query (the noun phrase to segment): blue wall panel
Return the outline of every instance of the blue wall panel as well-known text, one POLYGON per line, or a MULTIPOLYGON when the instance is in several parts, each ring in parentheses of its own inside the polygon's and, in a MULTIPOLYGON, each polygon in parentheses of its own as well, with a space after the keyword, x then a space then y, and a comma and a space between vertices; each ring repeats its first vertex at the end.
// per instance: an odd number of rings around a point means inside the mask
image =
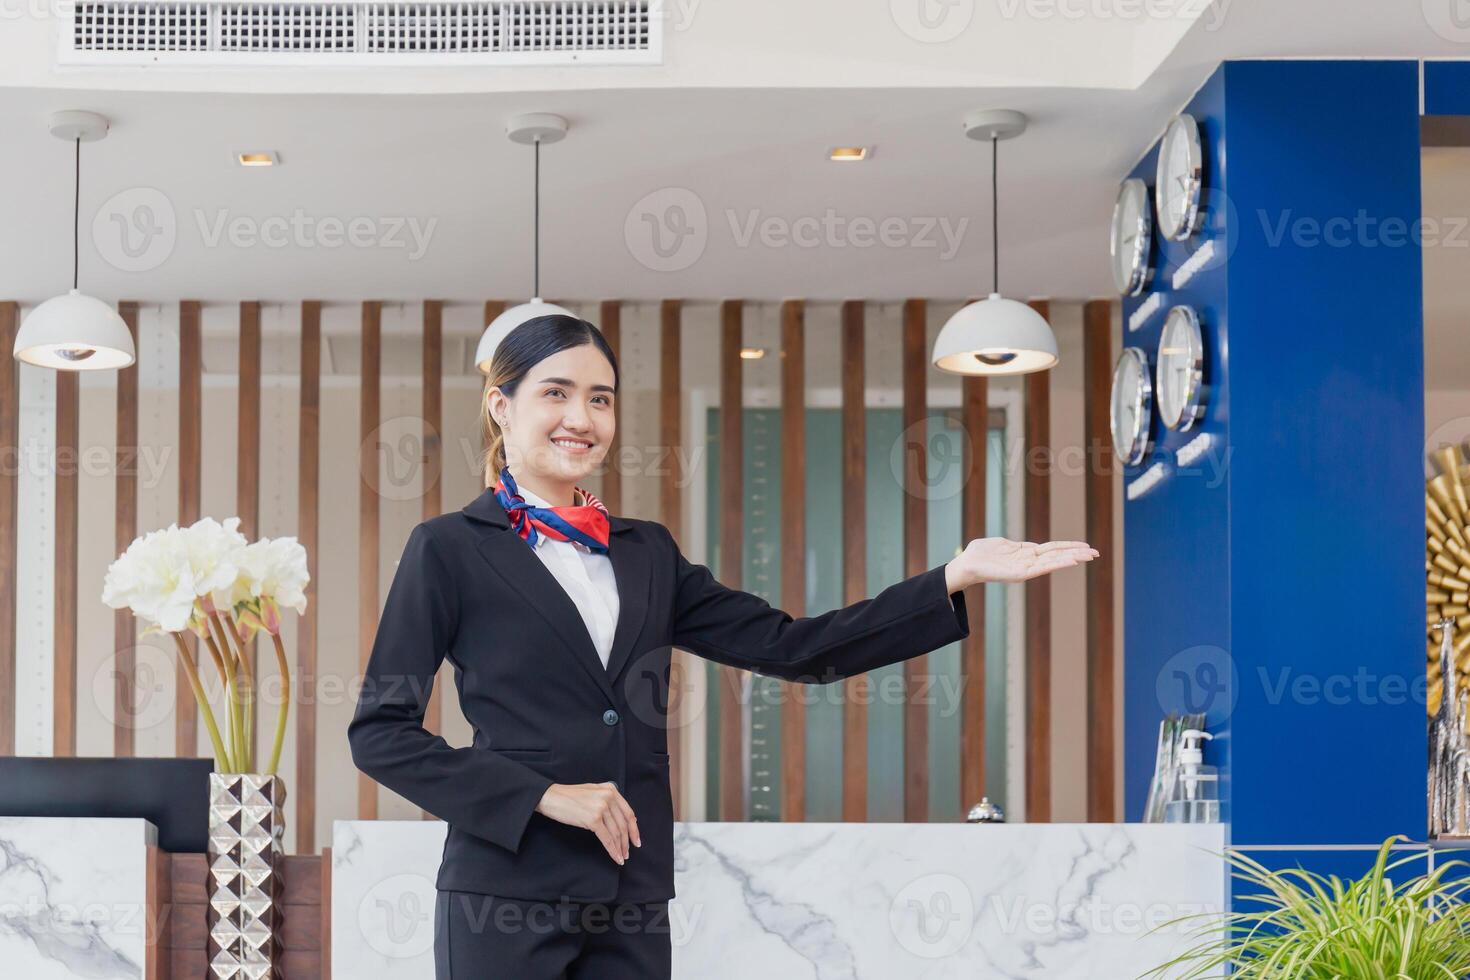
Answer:
POLYGON ((1470 62, 1461 61, 1431 62, 1424 63, 1424 111, 1426 115, 1470 115, 1470 62))
MULTIPOLYGON (((1298 870, 1327 877, 1336 876, 1345 883, 1362 878, 1371 871, 1377 858, 1377 848, 1353 849, 1269 850, 1233 849, 1272 871, 1279 872, 1298 870)), ((1386 871, 1387 876, 1398 887, 1409 879, 1431 873, 1429 851, 1425 844, 1401 844, 1391 850, 1386 867, 1403 860, 1399 867, 1386 871)), ((1259 914, 1268 910, 1263 903, 1251 898, 1265 894, 1262 886, 1240 877, 1241 871, 1232 864, 1230 868, 1232 911, 1259 914)), ((1299 875, 1288 875, 1290 883, 1300 888, 1310 889, 1310 885, 1299 875)))
MULTIPOLYGON (((1228 255, 1230 223, 1218 188, 1223 178, 1226 121, 1223 73, 1216 72, 1186 109, 1200 121, 1207 187, 1204 224, 1197 235, 1185 242, 1165 242, 1154 228, 1154 281, 1144 297, 1125 300, 1123 345, 1143 348, 1152 368, 1167 309, 1180 304, 1193 306, 1199 315, 1205 344, 1206 415, 1187 433, 1173 432, 1153 418, 1154 448, 1138 466, 1125 467, 1125 486, 1158 461, 1171 468, 1163 483, 1124 505, 1125 697, 1125 820, 1142 820, 1155 760, 1159 723, 1166 712, 1205 712, 1214 740, 1206 757, 1221 768, 1222 781, 1229 779, 1229 690, 1221 690, 1230 673, 1228 471, 1218 466, 1216 453, 1179 472, 1173 454, 1193 437, 1205 432, 1221 446, 1227 443, 1229 391, 1222 354, 1228 348, 1225 263, 1216 261, 1175 291, 1172 274, 1203 242, 1212 241, 1222 257, 1228 255), (1128 330, 1129 319, 1149 294, 1161 294, 1161 307, 1135 331, 1128 330)), ((1153 187, 1157 147, 1131 173, 1153 187)))
POLYGON ((1422 255, 1407 231, 1420 216, 1417 66, 1411 62, 1246 62, 1226 65, 1231 168, 1228 189, 1241 219, 1228 273, 1232 331, 1231 473, 1232 643, 1242 683, 1233 721, 1234 843, 1376 843, 1393 832, 1425 837, 1427 740, 1424 707, 1411 690, 1423 677, 1423 380, 1422 255))

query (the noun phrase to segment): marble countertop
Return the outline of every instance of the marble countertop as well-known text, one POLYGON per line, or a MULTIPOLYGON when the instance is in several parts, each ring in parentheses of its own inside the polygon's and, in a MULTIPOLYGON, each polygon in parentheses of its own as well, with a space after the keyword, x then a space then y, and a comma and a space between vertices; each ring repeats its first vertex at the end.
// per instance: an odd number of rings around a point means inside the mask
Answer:
MULTIPOLYGON (((694 822, 676 824, 676 893, 670 907, 675 977, 844 978, 848 977, 1128 979, 1167 961, 1198 940, 1179 927, 1149 932, 1170 918, 1224 910, 1228 882, 1222 825, 694 822)), ((435 821, 348 821, 336 823, 333 843, 332 952, 334 968, 350 976, 432 978, 434 884, 446 827, 435 821)))
POLYGON ((73 978, 142 978, 147 938, 146 848, 157 841, 156 827, 146 820, 122 818, 0 817, 0 960, 3 976, 32 980, 69 980, 73 978))

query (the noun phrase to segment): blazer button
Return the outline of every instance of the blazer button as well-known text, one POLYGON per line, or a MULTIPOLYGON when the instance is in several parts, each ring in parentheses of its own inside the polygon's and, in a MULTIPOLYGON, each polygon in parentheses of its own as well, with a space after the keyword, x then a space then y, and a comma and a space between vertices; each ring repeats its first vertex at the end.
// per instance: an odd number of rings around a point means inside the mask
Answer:
POLYGON ((603 713, 603 720, 606 725, 611 726, 616 725, 619 720, 619 716, 616 710, 609 708, 603 713))

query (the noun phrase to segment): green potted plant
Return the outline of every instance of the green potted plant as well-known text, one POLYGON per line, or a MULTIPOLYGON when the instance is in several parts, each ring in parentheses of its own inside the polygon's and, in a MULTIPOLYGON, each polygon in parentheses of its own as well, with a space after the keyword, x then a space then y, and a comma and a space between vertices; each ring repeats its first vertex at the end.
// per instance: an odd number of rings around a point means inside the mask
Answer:
POLYGON ((1205 918, 1197 933, 1209 937, 1185 953, 1143 975, 1180 979, 1221 976, 1227 966, 1231 977, 1243 980, 1462 980, 1470 975, 1470 905, 1463 899, 1470 880, 1445 881, 1447 871, 1470 866, 1460 859, 1438 863, 1433 872, 1394 881, 1390 873, 1408 863, 1426 860, 1426 854, 1414 854, 1389 863, 1390 847, 1407 837, 1398 834, 1383 841, 1371 870, 1361 878, 1350 882, 1297 868, 1272 870, 1240 852, 1231 852, 1227 859, 1237 869, 1232 876, 1260 887, 1260 893, 1241 896, 1252 907, 1247 911, 1186 915, 1161 924, 1158 930, 1205 918))

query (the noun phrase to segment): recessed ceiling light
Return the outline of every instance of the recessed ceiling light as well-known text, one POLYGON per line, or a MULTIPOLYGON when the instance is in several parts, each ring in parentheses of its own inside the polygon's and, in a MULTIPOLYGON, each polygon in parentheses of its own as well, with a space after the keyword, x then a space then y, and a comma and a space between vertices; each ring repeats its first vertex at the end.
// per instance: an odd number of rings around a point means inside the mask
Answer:
POLYGON ((853 162, 865 160, 869 153, 869 148, 864 146, 854 146, 850 147, 836 147, 832 148, 829 155, 832 161, 849 161, 853 162))
POLYGON ((250 152, 241 152, 237 154, 237 163, 244 167, 268 167, 277 165, 279 161, 278 155, 273 151, 254 151, 250 152))
POLYGON ((740 357, 743 359, 760 359, 764 357, 766 352, 764 348, 754 347, 743 347, 740 351, 740 357))

